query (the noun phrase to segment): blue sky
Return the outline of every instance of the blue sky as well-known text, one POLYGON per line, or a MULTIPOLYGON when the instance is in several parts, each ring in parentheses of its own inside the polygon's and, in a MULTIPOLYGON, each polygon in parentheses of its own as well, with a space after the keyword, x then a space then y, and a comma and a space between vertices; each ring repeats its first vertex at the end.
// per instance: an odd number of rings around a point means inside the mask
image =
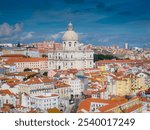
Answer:
POLYGON ((66 29, 69 21, 72 21, 75 30, 79 35, 81 42, 90 43, 97 45, 108 45, 117 44, 121 46, 127 41, 131 46, 142 46, 146 45, 150 46, 150 10, 149 6, 150 4, 150 0, 0 0, 0 42, 14 42, 12 43, 21 42, 25 43, 36 42, 46 40, 53 40, 61 42, 61 37, 66 29))

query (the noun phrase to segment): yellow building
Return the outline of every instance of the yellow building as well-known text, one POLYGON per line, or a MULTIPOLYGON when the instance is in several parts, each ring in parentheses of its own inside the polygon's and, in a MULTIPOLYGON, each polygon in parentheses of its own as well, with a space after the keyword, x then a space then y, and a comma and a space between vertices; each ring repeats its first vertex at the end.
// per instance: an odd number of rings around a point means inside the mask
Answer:
POLYGON ((109 87, 110 95, 123 96, 132 94, 131 93, 131 80, 128 78, 122 77, 118 77, 112 76, 112 78, 107 87, 109 87))
POLYGON ((130 85, 131 83, 129 79, 122 78, 118 79, 120 78, 116 79, 116 91, 115 89, 116 93, 115 95, 119 96, 130 95, 131 94, 131 90, 130 85))
POLYGON ((113 75, 112 78, 111 82, 110 82, 108 87, 109 87, 111 94, 112 95, 122 96, 127 95, 136 95, 138 92, 145 91, 147 88, 143 81, 144 80, 140 77, 136 77, 138 76, 132 74, 128 75, 125 75, 127 76, 121 75, 122 76, 113 75))

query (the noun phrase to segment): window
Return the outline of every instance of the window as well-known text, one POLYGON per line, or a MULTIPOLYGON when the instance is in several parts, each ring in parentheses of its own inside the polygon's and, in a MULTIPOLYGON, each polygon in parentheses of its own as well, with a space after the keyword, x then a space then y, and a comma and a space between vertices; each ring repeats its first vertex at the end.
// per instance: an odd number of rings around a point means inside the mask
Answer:
POLYGON ((71 42, 69 42, 69 47, 71 47, 71 42))
POLYGON ((59 71, 61 68, 61 66, 58 66, 59 71))

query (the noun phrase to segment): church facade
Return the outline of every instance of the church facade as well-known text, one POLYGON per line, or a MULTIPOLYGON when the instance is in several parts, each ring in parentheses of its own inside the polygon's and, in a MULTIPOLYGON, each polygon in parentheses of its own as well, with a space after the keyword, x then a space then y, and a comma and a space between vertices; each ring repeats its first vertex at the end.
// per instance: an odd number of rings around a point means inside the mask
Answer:
POLYGON ((86 49, 85 50, 84 45, 81 45, 78 38, 78 34, 74 31, 73 30, 72 22, 68 24, 68 28, 67 30, 64 34, 62 38, 62 50, 57 50, 49 51, 48 56, 48 66, 49 70, 55 69, 58 70, 76 69, 93 68, 94 62, 93 64, 93 59, 94 51, 90 49, 86 49))

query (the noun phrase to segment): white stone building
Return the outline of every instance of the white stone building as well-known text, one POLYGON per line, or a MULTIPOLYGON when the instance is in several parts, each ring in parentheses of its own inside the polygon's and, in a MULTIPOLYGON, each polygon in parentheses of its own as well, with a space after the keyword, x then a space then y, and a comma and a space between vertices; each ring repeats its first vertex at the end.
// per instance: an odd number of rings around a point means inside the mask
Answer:
POLYGON ((38 108, 42 110, 46 110, 50 108, 56 108, 54 107, 58 108, 59 104, 59 95, 54 93, 47 93, 45 96, 45 94, 43 95, 33 96, 23 93, 22 96, 21 105, 29 108, 36 108, 36 109, 38 108))
POLYGON ((62 79, 63 82, 70 85, 71 93, 70 94, 76 97, 80 96, 84 90, 84 83, 82 83, 80 79, 76 77, 71 78, 70 76, 70 78, 66 78, 62 79))
POLYGON ((0 90, 0 107, 3 107, 4 104, 9 104, 15 106, 17 105, 17 96, 9 90, 7 89, 3 90, 0 90))
POLYGON ((4 62, 7 64, 14 64, 15 66, 16 72, 23 72, 25 68, 26 70, 26 68, 33 69, 37 69, 37 68, 44 71, 48 70, 48 66, 47 68, 48 63, 48 59, 46 58, 10 58, 6 61, 4 62))
POLYGON ((19 84, 19 92, 21 93, 25 93, 29 94, 33 96, 37 96, 43 94, 43 93, 47 94, 45 93, 50 93, 54 91, 54 87, 53 80, 50 78, 46 77, 42 77, 40 78, 32 78, 19 84))
POLYGON ((61 50, 54 50, 49 52, 48 55, 48 66, 49 70, 52 69, 63 70, 72 69, 70 68, 80 69, 89 68, 93 68, 94 63, 93 62, 93 54, 94 54, 93 50, 89 49, 85 49, 79 42, 78 35, 77 33, 73 31, 73 27, 71 23, 69 23, 68 28, 68 29, 64 34, 62 38, 63 49, 61 50))

